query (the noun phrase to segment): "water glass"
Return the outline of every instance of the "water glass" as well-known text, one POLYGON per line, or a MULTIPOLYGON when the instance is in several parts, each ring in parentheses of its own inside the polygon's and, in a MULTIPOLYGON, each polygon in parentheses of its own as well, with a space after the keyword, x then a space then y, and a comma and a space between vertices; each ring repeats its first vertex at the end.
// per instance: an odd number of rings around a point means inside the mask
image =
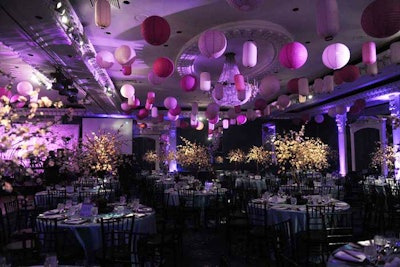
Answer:
POLYGON ((93 222, 96 222, 98 214, 98 207, 92 207, 91 209, 91 213, 93 222))
POLYGON ((295 197, 291 197, 290 200, 291 205, 297 205, 297 198, 295 197))
POLYGON ((133 211, 137 211, 139 208, 140 204, 140 200, 138 198, 134 198, 132 202, 132 207, 133 211))
POLYGON ((46 267, 57 267, 58 265, 58 260, 56 255, 52 254, 48 254, 46 257, 45 261, 43 266, 46 267))

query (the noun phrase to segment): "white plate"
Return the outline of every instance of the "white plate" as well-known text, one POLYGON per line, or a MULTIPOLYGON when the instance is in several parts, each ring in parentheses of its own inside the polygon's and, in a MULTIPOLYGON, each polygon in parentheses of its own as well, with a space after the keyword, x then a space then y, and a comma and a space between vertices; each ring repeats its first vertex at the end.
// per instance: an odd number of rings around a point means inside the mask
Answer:
POLYGON ((334 255, 334 257, 340 260, 348 261, 353 262, 362 262, 366 259, 366 255, 362 252, 353 250, 338 250, 334 255))
POLYGON ((79 218, 77 219, 68 219, 64 221, 65 224, 69 224, 74 225, 85 223, 87 220, 88 219, 79 218))

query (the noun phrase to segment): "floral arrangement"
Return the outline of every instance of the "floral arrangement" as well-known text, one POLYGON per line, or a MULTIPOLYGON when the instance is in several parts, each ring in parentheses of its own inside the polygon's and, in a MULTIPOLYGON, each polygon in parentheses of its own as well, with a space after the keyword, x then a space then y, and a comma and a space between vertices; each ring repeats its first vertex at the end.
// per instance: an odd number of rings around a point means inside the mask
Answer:
POLYGON ((215 158, 215 162, 218 164, 222 164, 224 162, 224 158, 221 156, 216 156, 215 158))
POLYGON ((271 152, 266 150, 264 147, 260 146, 261 147, 255 146, 253 146, 249 151, 246 156, 246 162, 250 162, 252 161, 256 162, 257 169, 257 173, 258 171, 259 165, 265 166, 270 164, 272 163, 271 156, 271 152))
POLYGON ((376 142, 376 144, 375 151, 371 153, 371 166, 376 169, 378 169, 385 163, 386 163, 389 173, 393 173, 395 166, 396 155, 398 152, 398 146, 394 145, 386 145, 384 149, 381 148, 381 144, 380 142, 376 142))
POLYGON ((184 167, 191 168, 198 170, 202 168, 210 168, 210 157, 207 148, 199 144, 191 142, 185 138, 181 137, 184 144, 177 147, 176 160, 177 158, 178 163, 184 167))
POLYGON ((150 150, 146 152, 143 156, 143 160, 149 163, 155 163, 159 158, 157 154, 154 150, 150 150))
POLYGON ((304 125, 299 132, 293 131, 283 135, 277 135, 273 142, 275 149, 275 154, 280 171, 281 172, 286 172, 314 170, 315 171, 322 170, 328 167, 328 161, 329 149, 327 145, 325 144, 318 138, 305 137, 304 130, 304 125))

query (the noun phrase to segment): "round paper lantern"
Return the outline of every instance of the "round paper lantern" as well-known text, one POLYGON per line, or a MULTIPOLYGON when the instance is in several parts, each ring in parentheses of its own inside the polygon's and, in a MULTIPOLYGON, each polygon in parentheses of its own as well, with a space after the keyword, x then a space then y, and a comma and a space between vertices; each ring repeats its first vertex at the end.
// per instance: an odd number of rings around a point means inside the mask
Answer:
POLYGON ((180 83, 181 88, 186 92, 190 92, 195 90, 197 85, 197 80, 195 76, 190 74, 186 74, 188 75, 185 75, 181 78, 180 83))
POLYGON ((199 131, 203 130, 204 128, 204 123, 200 121, 199 120, 197 127, 195 129, 199 131))
POLYGON ((107 28, 111 23, 111 6, 108 0, 96 0, 95 3, 95 22, 96 26, 103 28, 107 28))
POLYGON ((141 103, 140 104, 140 99, 139 98, 135 98, 133 102, 132 108, 135 108, 139 107, 141 103))
POLYGON ((171 109, 169 109, 168 113, 169 113, 174 116, 176 116, 180 114, 181 112, 181 108, 178 104, 175 108, 171 109))
POLYGON ((27 81, 22 81, 17 84, 17 90, 19 94, 23 96, 27 96, 33 91, 33 87, 31 83, 27 81))
POLYGON ((200 75, 200 90, 209 92, 211 88, 211 82, 210 73, 208 72, 201 72, 200 75))
POLYGON ((11 91, 6 88, 2 87, 0 87, 0 97, 5 96, 9 98, 11 98, 12 94, 11 91))
POLYGON ((361 25, 365 33, 372 37, 377 38, 384 38, 389 37, 397 33, 400 29, 400 2, 396 0, 375 0, 366 7, 363 12, 361 18, 361 25))
POLYGON ((338 6, 336 0, 317 0, 316 7, 317 34, 322 38, 323 38, 327 41, 333 40, 334 35, 335 37, 339 30, 339 17, 338 6))
POLYGON ((167 42, 170 36, 170 26, 168 22, 163 18, 159 16, 150 16, 143 21, 141 25, 141 32, 142 36, 146 42, 152 45, 158 46, 163 44, 167 42))
POLYGON ((168 112, 167 115, 168 119, 171 121, 175 121, 179 119, 179 115, 173 115, 168 112))
POLYGON ((324 116, 321 114, 319 114, 314 117, 315 122, 319 124, 323 122, 324 120, 324 116))
POLYGON ((247 121, 247 117, 245 115, 241 114, 239 114, 236 119, 238 125, 242 125, 246 123, 247 121))
POLYGON ((255 42, 251 40, 247 41, 243 44, 242 62, 243 66, 248 67, 254 67, 257 63, 257 46, 255 42))
POLYGON ((325 66, 331 69, 339 69, 345 66, 348 62, 350 58, 350 50, 344 44, 340 43, 336 43, 330 45, 325 48, 322 55, 322 59, 325 66))
POLYGON ((216 30, 207 30, 201 34, 199 38, 198 45, 200 51, 202 55, 208 58, 217 58, 224 54, 225 51, 227 46, 227 40, 223 32, 216 30))
POLYGON ((358 67, 354 65, 347 65, 340 71, 340 75, 344 82, 353 82, 359 78, 360 76, 360 71, 358 67))
POLYGON ((219 109, 220 108, 218 104, 216 103, 212 103, 208 104, 208 105, 206 109, 207 114, 208 112, 209 117, 207 118, 211 119, 210 118, 212 119, 216 117, 218 115, 219 109))
POLYGON ((338 105, 337 107, 336 105, 336 114, 343 115, 347 112, 347 110, 346 106, 342 105, 338 105))
POLYGON ((256 99, 254 104, 254 108, 258 110, 263 110, 267 107, 267 103, 268 104, 266 100, 261 98, 257 98, 259 99, 256 99))
POLYGON ((134 96, 135 92, 135 88, 131 85, 129 84, 125 84, 121 87, 120 91, 121 95, 126 98, 130 98, 134 96))
POLYGON ((111 52, 107 51, 100 51, 96 56, 96 62, 101 68, 108 69, 112 67, 115 61, 114 56, 111 52))
POLYGON ((230 108, 227 113, 227 116, 231 119, 236 119, 237 115, 237 114, 233 108, 230 108))
POLYGON ((164 105, 166 109, 174 109, 177 105, 178 103, 176 98, 174 97, 169 96, 164 99, 164 105))
POLYGON ((148 103, 154 104, 155 98, 155 92, 149 91, 147 94, 147 100, 150 102, 148 103))
POLYGON ((127 102, 123 102, 122 104, 121 102, 121 109, 124 111, 128 111, 132 108, 131 107, 127 102))
POLYGON ((263 78, 261 82, 259 87, 259 91, 260 95, 266 98, 272 97, 273 96, 279 91, 280 87, 280 82, 278 78, 276 76, 272 75, 267 75, 267 76, 263 78))
POLYGON ((154 71, 150 71, 148 74, 148 81, 153 85, 158 85, 162 84, 165 80, 165 78, 160 77, 155 74, 154 71))
POLYGON ((209 121, 209 123, 213 124, 217 124, 219 122, 219 118, 218 113, 214 118, 210 118, 209 121))
POLYGON ((307 60, 308 54, 306 47, 302 44, 298 42, 293 42, 286 44, 280 51, 279 56, 279 60, 282 65, 287 68, 292 69, 297 69, 304 65, 307 60))
POLYGON ((137 118, 140 120, 142 120, 148 117, 149 113, 147 109, 142 108, 142 110, 141 108, 138 112, 137 118))
POLYGON ((333 77, 334 81, 335 84, 338 85, 342 84, 343 82, 343 80, 341 74, 341 70, 335 70, 334 73, 333 77))
POLYGON ((309 95, 310 91, 309 93, 309 88, 308 79, 306 78, 300 78, 298 81, 298 91, 300 95, 305 96, 309 95))
POLYGON ((130 75, 132 70, 131 66, 135 60, 136 58, 136 52, 130 47, 126 45, 122 45, 115 50, 114 55, 115 59, 122 67, 122 71, 124 75, 130 75))
POLYGON ((375 42, 364 42, 362 46, 362 62, 367 65, 370 65, 376 62, 377 57, 376 52, 376 46, 375 42))
POLYGON ((174 71, 174 65, 172 61, 168 58, 166 57, 161 57, 157 59, 156 59, 153 64, 153 70, 156 75, 160 77, 164 78, 168 77, 172 75, 174 71))
POLYGON ((287 95, 282 95, 280 96, 279 96, 277 100, 277 104, 280 108, 284 109, 290 106, 291 101, 290 100, 289 96, 287 95))
POLYGON ((294 78, 290 80, 289 80, 287 84, 287 91, 292 94, 298 94, 298 84, 299 78, 294 78))
POLYGON ((240 11, 248 12, 257 9, 263 2, 263 0, 227 0, 227 3, 232 7, 240 11))
POLYGON ((323 93, 323 80, 320 78, 318 78, 314 80, 314 82, 313 89, 315 93, 323 93))
POLYGON ((214 89, 212 93, 213 93, 216 100, 221 100, 223 98, 224 94, 223 85, 218 83, 219 84, 216 84, 214 89))
POLYGON ((236 74, 235 76, 234 74, 234 79, 235 87, 237 91, 244 91, 246 89, 245 84, 244 76, 240 74, 236 74))
POLYGON ((395 42, 390 45, 390 55, 391 63, 394 64, 399 64, 400 62, 400 42, 395 42))
POLYGON ((329 116, 334 118, 334 116, 335 118, 337 114, 336 111, 336 107, 333 107, 328 109, 328 114, 329 116))

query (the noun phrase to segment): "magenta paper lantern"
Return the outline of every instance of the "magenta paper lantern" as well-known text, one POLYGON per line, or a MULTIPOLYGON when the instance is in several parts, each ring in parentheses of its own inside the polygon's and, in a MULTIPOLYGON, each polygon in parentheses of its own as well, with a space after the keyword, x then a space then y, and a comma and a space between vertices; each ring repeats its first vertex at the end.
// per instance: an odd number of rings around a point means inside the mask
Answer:
POLYGON ((169 113, 168 111, 167 116, 170 121, 177 121, 179 119, 179 115, 174 115, 170 114, 170 111, 169 113))
POLYGON ((120 88, 120 92, 122 96, 126 98, 130 98, 134 96, 135 92, 135 88, 131 85, 129 84, 125 84, 120 88))
POLYGON ((246 123, 247 121, 247 117, 243 114, 239 114, 236 119, 238 125, 242 125, 246 123))
POLYGON ((389 37, 397 33, 400 29, 400 1, 396 0, 375 0, 366 7, 363 12, 361 18, 361 25, 365 33, 372 37, 377 38, 384 38, 389 37))
POLYGON ((149 113, 147 109, 142 108, 142 110, 141 108, 138 112, 137 118, 140 120, 142 120, 148 117, 149 113))
POLYGON ((169 96, 164 99, 164 105, 166 109, 174 109, 178 104, 177 99, 174 97, 169 96))
POLYGON ((321 114, 319 114, 314 117, 314 121, 319 124, 323 122, 324 120, 324 116, 321 114))
POLYGON ((217 124, 219 122, 219 118, 218 113, 214 118, 210 118, 209 121, 209 123, 213 124, 217 124))
POLYGON ((154 93, 156 92, 149 91, 147 94, 147 100, 150 102, 148 103, 154 104, 156 94, 154 93))
POLYGON ((234 79, 235 87, 237 91, 243 91, 247 88, 245 88, 245 83, 244 76, 240 74, 236 74, 235 76, 234 74, 234 79))
POLYGON ((320 78, 318 78, 314 80, 313 89, 314 92, 318 94, 321 93, 323 93, 323 80, 320 78))
POLYGON ((201 72, 200 75, 200 90, 208 92, 211 88, 211 80, 210 73, 208 72, 201 72))
POLYGON ((328 41, 332 40, 334 36, 336 36, 339 31, 340 26, 339 25, 339 14, 337 2, 336 0, 317 0, 316 7, 316 12, 317 32, 318 36, 328 41))
POLYGON ((116 61, 122 66, 122 71, 125 76, 131 75, 132 71, 132 70, 131 66, 136 59, 136 52, 130 47, 126 45, 122 45, 115 50, 114 55, 116 61))
POLYGON ((282 95, 280 96, 279 96, 277 100, 277 104, 280 108, 284 109, 290 106, 291 101, 290 100, 289 96, 287 95, 282 95))
POLYGON ((27 81, 22 81, 17 84, 17 90, 19 94, 23 96, 27 96, 33 91, 33 87, 31 83, 27 81))
POLYGON ((122 104, 121 102, 121 109, 124 111, 128 111, 132 108, 131 107, 127 102, 123 102, 122 104))
POLYGON ((362 46, 362 62, 367 65, 370 65, 376 62, 377 58, 376 51, 376 46, 375 42, 364 42, 362 46))
POLYGON ((254 104, 254 108, 258 110, 263 110, 267 107, 267 103, 268 104, 266 100, 261 98, 257 98, 259 99, 256 99, 254 104))
POLYGON ((21 96, 22 95, 14 94, 16 95, 12 95, 10 99, 10 103, 12 103, 21 102, 19 100, 21 96))
POLYGON ((157 46, 161 45, 167 42, 170 36, 170 26, 166 19, 163 18, 159 16, 150 16, 143 21, 141 25, 141 32, 142 36, 146 42, 152 45, 157 46))
POLYGON ((151 110, 153 106, 153 104, 148 100, 150 99, 146 99, 145 108, 147 110, 151 110))
POLYGON ((227 45, 227 40, 223 32, 216 30, 207 30, 200 35, 198 42, 198 46, 200 51, 202 55, 208 58, 218 58, 222 55, 223 55, 226 49, 227 45))
POLYGON ((343 67, 347 64, 350 59, 350 50, 344 44, 340 43, 336 43, 330 45, 325 48, 322 55, 322 59, 325 66, 331 69, 339 69, 343 67))
POLYGON ((306 47, 302 44, 298 42, 292 42, 287 44, 280 50, 279 57, 280 64, 287 68, 292 69, 297 69, 303 66, 307 60, 308 54, 306 47))
POLYGON ((176 116, 180 114, 181 112, 181 108, 178 104, 175 108, 171 109, 170 108, 168 112, 172 115, 175 116, 176 116))
POLYGON ((6 88, 2 87, 0 87, 0 97, 5 96, 9 98, 10 99, 12 95, 12 92, 6 88))
POLYGON ((114 56, 111 52, 107 51, 100 51, 96 56, 96 62, 101 68, 108 69, 112 67, 115 61, 114 56))
POLYGON ((260 95, 266 98, 272 97, 273 96, 279 91, 280 87, 280 82, 278 78, 276 76, 272 75, 267 75, 267 76, 263 78, 259 87, 259 91, 260 95))
POLYGON ((133 102, 132 108, 134 109, 140 106, 141 103, 139 98, 135 98, 133 102))
POLYGON ((340 75, 344 82, 353 82, 359 78, 360 76, 360 71, 358 67, 354 65, 348 65, 341 69, 340 71, 340 75))
POLYGON ((224 94, 223 85, 218 83, 218 84, 215 85, 215 88, 213 92, 214 94, 215 99, 217 100, 221 100, 223 98, 224 94))
POLYGON ((344 82, 342 78, 341 73, 342 70, 335 70, 333 75, 334 83, 337 85, 339 85, 343 83, 344 82))
POLYGON ((107 28, 111 23, 111 6, 108 0, 96 0, 94 5, 95 11, 95 22, 96 26, 103 28, 107 28))
POLYGON ((247 41, 243 44, 242 62, 243 66, 248 67, 254 67, 257 63, 257 46, 255 42, 251 40, 247 41))
POLYGON ((154 71, 150 71, 148 74, 148 81, 153 85, 158 85, 162 84, 165 80, 165 78, 160 77, 155 74, 154 71))
POLYGON ((263 0, 226 0, 229 5, 234 8, 240 11, 248 12, 257 9, 263 2, 263 0))
POLYGON ((190 92, 195 90, 197 86, 197 79, 194 75, 188 74, 186 75, 185 75, 181 78, 180 83, 181 88, 186 92, 190 92))
POLYGON ((292 94, 298 94, 298 90, 299 90, 298 86, 298 82, 299 78, 294 78, 290 80, 289 80, 287 84, 287 91, 292 94))
POLYGON ((336 117, 337 113, 336 111, 336 107, 331 107, 333 108, 329 108, 328 111, 328 115, 333 118, 336 117))
POLYGON ((346 106, 342 105, 338 105, 337 107, 336 105, 336 114, 343 115, 347 112, 347 110, 346 106))
POLYGON ((298 81, 298 91, 300 95, 305 96, 309 95, 310 91, 309 93, 309 86, 308 79, 306 78, 300 78, 298 81))
POLYGON ((223 129, 228 129, 229 127, 229 119, 223 119, 222 122, 223 129))
POLYGON ((164 78, 168 77, 172 75, 174 71, 174 64, 169 58, 165 57, 160 57, 155 60, 153 64, 153 70, 156 75, 160 77, 164 78))

